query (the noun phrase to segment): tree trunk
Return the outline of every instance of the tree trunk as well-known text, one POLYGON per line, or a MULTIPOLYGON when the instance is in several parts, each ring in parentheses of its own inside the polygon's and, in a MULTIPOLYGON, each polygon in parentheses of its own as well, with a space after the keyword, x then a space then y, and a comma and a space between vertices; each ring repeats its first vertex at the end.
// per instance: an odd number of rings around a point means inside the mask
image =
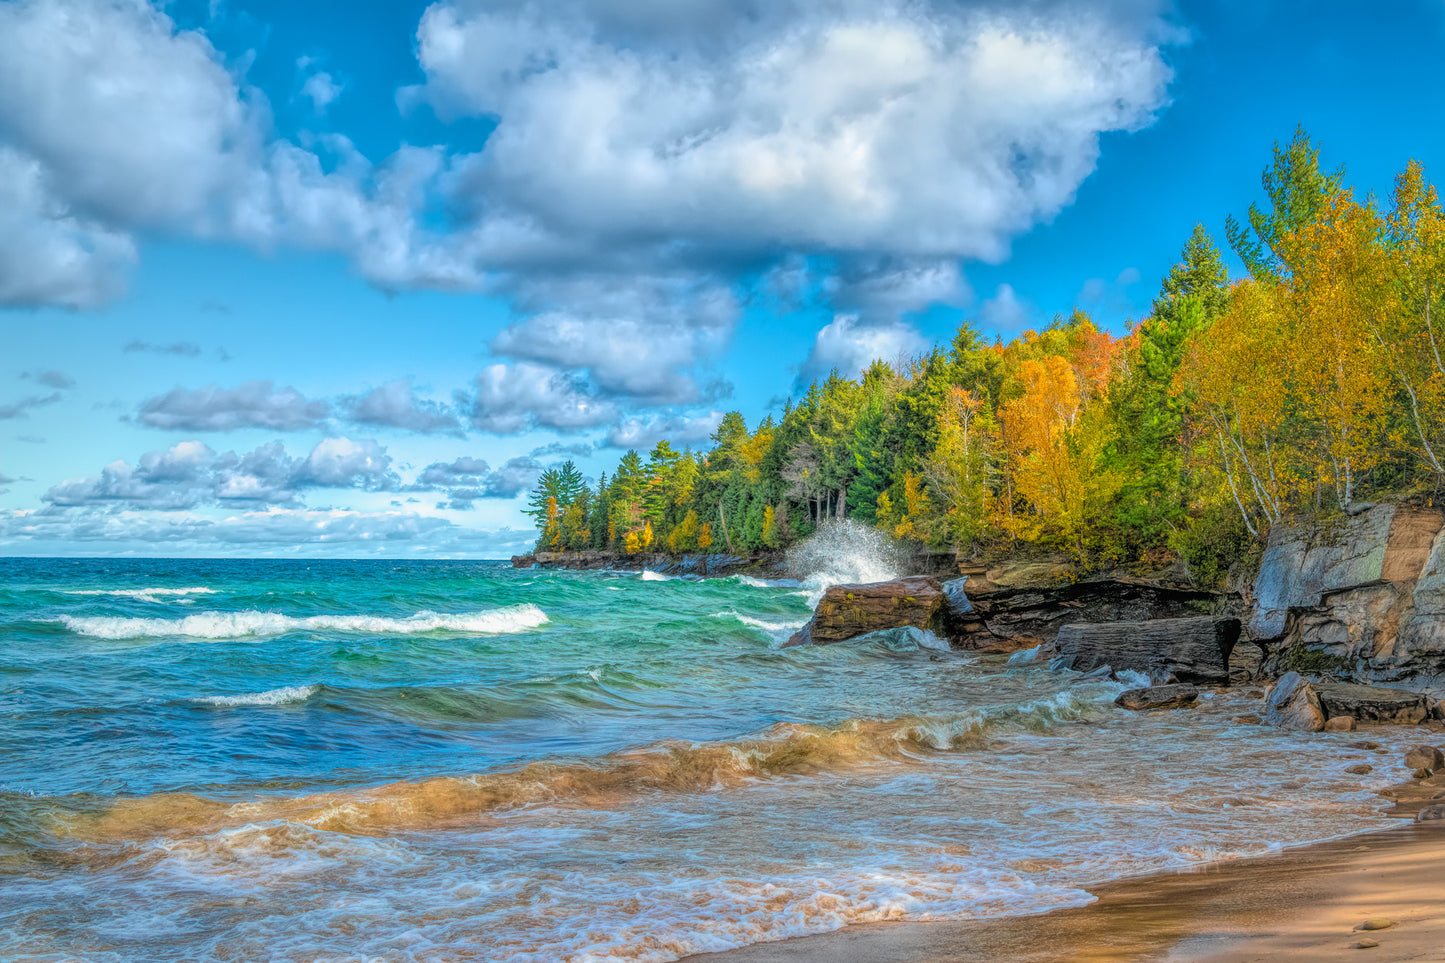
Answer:
POLYGON ((726 545, 730 554, 735 554, 733 546, 727 526, 723 508, 723 503, 720 499, 718 506, 720 521, 726 545))
POLYGON ((840 490, 839 498, 836 517, 840 520, 844 519, 846 515, 847 486, 845 483, 840 490))

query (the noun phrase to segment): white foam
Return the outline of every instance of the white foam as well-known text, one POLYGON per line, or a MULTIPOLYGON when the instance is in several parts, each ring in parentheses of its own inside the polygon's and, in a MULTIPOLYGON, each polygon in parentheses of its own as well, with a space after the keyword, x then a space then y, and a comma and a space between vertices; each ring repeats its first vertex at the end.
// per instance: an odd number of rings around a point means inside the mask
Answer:
POLYGON ((908 567, 907 553, 900 543, 882 531, 851 520, 826 522, 811 536, 788 551, 787 558, 788 568, 801 576, 801 586, 809 592, 810 604, 816 605, 827 589, 833 585, 887 581, 900 577, 908 567))
POLYGON ((1007 661, 1007 665, 1016 665, 1029 663, 1037 660, 1039 656, 1042 646, 1036 646, 1032 648, 1019 651, 1010 655, 1007 661))
POLYGON ((326 615, 299 617, 255 610, 236 612, 204 612, 178 619, 62 616, 59 621, 76 634, 107 639, 125 639, 181 636, 204 639, 224 639, 285 634, 290 632, 327 631, 361 634, 421 634, 435 632, 510 634, 537 627, 550 621, 545 613, 534 604, 527 603, 481 612, 449 614, 422 611, 405 618, 364 615, 326 615))
POLYGON ((1148 676, 1138 671, 1125 669, 1114 673, 1115 679, 1129 688, 1139 688, 1148 687, 1153 684, 1148 676))
POLYGON ((738 583, 745 586, 759 588, 797 588, 801 586, 797 579, 761 579, 745 575, 741 575, 736 577, 738 583))
POLYGON ((262 692, 223 696, 200 697, 197 701, 225 707, 246 706, 273 706, 303 702, 319 690, 319 684, 279 688, 262 692))
POLYGON ((194 595, 216 594, 216 590, 208 587, 180 587, 176 588, 160 587, 149 587, 136 589, 87 589, 63 590, 64 594, 87 596, 104 596, 133 598, 140 601, 159 602, 169 598, 180 597, 180 602, 187 603, 193 601, 182 597, 194 595))
POLYGON ((643 570, 640 575, 641 581, 670 581, 675 579, 675 577, 650 570, 643 570))

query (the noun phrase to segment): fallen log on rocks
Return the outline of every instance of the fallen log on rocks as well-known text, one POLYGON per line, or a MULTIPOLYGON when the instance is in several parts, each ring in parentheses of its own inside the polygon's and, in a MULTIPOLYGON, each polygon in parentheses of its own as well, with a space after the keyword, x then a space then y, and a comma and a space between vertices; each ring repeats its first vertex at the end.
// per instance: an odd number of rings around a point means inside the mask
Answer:
POLYGON ((1230 655, 1239 637, 1241 622, 1233 618, 1198 617, 1098 624, 1073 624, 1060 627, 1056 644, 1059 655, 1074 670, 1087 672, 1103 665, 1111 665, 1115 671, 1134 670, 1160 680, 1173 679, 1181 683, 1228 684, 1230 655))

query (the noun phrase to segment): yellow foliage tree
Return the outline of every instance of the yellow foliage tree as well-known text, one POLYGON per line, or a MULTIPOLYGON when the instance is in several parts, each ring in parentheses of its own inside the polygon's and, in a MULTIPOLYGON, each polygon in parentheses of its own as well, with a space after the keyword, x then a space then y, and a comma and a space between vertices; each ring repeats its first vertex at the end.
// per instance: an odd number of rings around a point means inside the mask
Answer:
POLYGON ((1072 365, 1063 356, 1051 355, 1040 360, 1024 360, 1018 375, 1023 394, 1002 405, 1001 416, 1005 425, 1009 467, 1013 475, 1017 493, 1032 508, 1032 515, 1014 519, 1013 524, 1023 537, 1040 538, 1052 534, 1077 551, 1082 549, 1081 534, 1117 488, 1117 479, 1103 467, 1101 455, 1108 442, 1110 427, 1101 404, 1093 417, 1086 417, 1082 393, 1072 365))

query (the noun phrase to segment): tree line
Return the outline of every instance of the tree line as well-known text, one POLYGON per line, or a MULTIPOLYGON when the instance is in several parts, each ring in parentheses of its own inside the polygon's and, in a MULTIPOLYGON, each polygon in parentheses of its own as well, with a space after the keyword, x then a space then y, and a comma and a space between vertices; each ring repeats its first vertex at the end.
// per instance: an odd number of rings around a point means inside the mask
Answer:
POLYGON ((950 342, 906 361, 875 361, 856 379, 833 373, 751 429, 737 411, 726 414, 705 451, 677 450, 663 440, 644 458, 634 450, 590 487, 571 462, 545 472, 528 500, 542 549, 749 553, 784 547, 830 519, 852 518, 926 547, 974 556, 1025 550, 1063 552, 1091 567, 1181 557, 1199 581, 1216 581, 1233 560, 1254 550, 1270 525, 1290 513, 1339 511, 1363 499, 1435 490, 1445 476, 1445 365, 1437 321, 1445 322, 1445 212, 1420 163, 1410 162, 1385 200, 1358 193, 1340 171, 1321 168, 1318 147, 1300 130, 1288 144, 1276 145, 1262 181, 1266 200, 1226 223, 1227 241, 1247 270, 1232 280, 1208 231, 1196 226, 1145 318, 1120 337, 1102 329, 1080 309, 1004 343, 964 322, 950 342))

